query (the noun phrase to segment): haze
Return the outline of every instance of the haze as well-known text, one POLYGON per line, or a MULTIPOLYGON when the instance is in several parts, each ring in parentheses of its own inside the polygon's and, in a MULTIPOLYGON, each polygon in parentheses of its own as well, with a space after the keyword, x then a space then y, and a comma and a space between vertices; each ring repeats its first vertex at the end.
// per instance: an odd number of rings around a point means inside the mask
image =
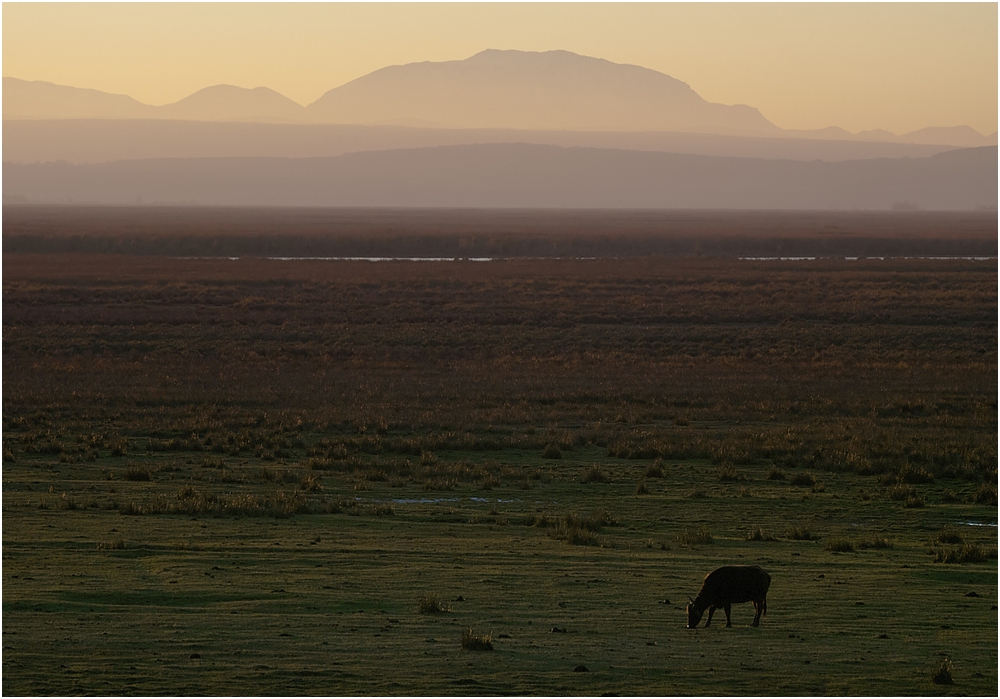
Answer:
POLYGON ((487 48, 539 51, 558 49, 656 70, 687 84, 709 103, 753 105, 768 121, 784 129, 817 129, 835 125, 851 132, 880 128, 899 134, 930 127, 967 125, 987 136, 997 130, 997 4, 954 4, 440 4, 104 4, 3 4, 3 75, 127 95, 152 106, 176 102, 205 87, 220 84, 270 88, 301 105, 310 104, 327 91, 389 65, 465 59, 487 48))

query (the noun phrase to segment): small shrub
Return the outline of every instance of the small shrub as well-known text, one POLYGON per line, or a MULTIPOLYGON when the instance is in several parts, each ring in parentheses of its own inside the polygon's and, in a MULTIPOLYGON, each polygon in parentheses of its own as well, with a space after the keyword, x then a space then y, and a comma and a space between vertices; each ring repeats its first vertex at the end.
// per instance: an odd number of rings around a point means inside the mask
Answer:
POLYGON ((937 542, 944 544, 959 544, 963 543, 964 539, 960 533, 954 527, 946 527, 937 535, 937 542))
POLYGON ((557 445, 553 443, 549 443, 544 449, 542 456, 546 459, 561 459, 562 457, 561 451, 557 445))
POLYGON ((923 497, 918 494, 909 497, 905 500, 904 505, 905 508, 920 508, 924 507, 925 503, 923 497))
POLYGON ((600 468, 600 466, 595 464, 583 475, 581 482, 585 484, 596 483, 607 483, 609 479, 607 477, 600 468))
POLYGON ((856 551, 854 545, 850 540, 841 538, 835 538, 828 541, 825 548, 829 551, 834 552, 847 553, 856 551))
POLYGON ((786 476, 785 472, 780 469, 776 466, 772 466, 768 474, 767 478, 770 480, 784 480, 786 476))
POLYGON ((649 465, 645 472, 645 478, 664 478, 664 471, 661 459, 657 459, 654 463, 649 465))
POLYGON ((790 483, 795 486, 811 487, 815 485, 816 482, 814 476, 808 472, 798 472, 791 478, 790 483))
POLYGON ((421 600, 418 606, 418 612, 421 614, 437 614, 449 611, 448 609, 443 606, 439 597, 433 594, 426 594, 421 600))
POLYGON ((375 504, 370 507, 370 514, 373 516, 394 516, 396 513, 393 505, 386 503, 381 503, 379 504, 375 504))
POLYGON ((966 543, 959 549, 943 549, 938 551, 935 558, 935 562, 950 564, 975 563, 980 563, 997 558, 997 549, 994 547, 990 549, 978 544, 966 543))
POLYGON ((66 510, 75 510, 79 509, 79 505, 74 498, 70 497, 64 492, 61 497, 58 501, 58 505, 59 509, 66 510))
POLYGON ((996 484, 992 483, 984 482, 975 494, 972 499, 973 504, 991 506, 997 506, 998 502, 998 494, 996 484))
POLYGON ((787 535, 790 540, 804 540, 808 541, 817 540, 819 537, 815 535, 807 528, 795 528, 788 531, 787 535))
POLYGON ((908 485, 899 484, 888 487, 885 493, 885 497, 890 500, 899 501, 905 501, 909 499, 920 497, 916 490, 916 489, 908 485))
POLYGON ((696 529, 693 528, 682 531, 678 536, 678 542, 683 546, 694 546, 712 544, 713 538, 708 527, 703 526, 696 529))
POLYGON ((491 633, 477 633, 471 628, 467 628, 462 631, 461 644, 462 649, 476 651, 492 651, 493 649, 491 633))
POLYGON ((740 480, 740 476, 734 465, 724 465, 719 468, 718 477, 721 482, 734 482, 740 480))
POLYGON ((889 549, 893 547, 892 543, 884 536, 873 535, 865 539, 862 539, 857 542, 857 547, 861 549, 889 549))
POLYGON ((935 684, 946 685, 954 684, 953 675, 953 664, 946 656, 942 661, 932 675, 932 680, 935 684))
POLYGON ((773 540, 772 537, 767 536, 759 525, 748 531, 745 537, 746 541, 764 541, 773 540))
POLYGON ((911 465, 907 464, 899 472, 897 476, 899 483, 916 484, 924 484, 933 483, 934 479, 934 475, 923 468, 914 469, 911 465))
POLYGON ((636 488, 635 495, 643 495, 648 494, 648 490, 646 486, 645 480, 640 480, 636 488))
POLYGON ((315 492, 322 491, 323 489, 322 481, 320 477, 314 474, 307 474, 301 478, 300 485, 301 489, 310 492, 315 492))
POLYGON ((140 466, 136 464, 128 464, 126 470, 125 475, 125 479, 129 481, 151 481, 151 471, 146 467, 140 466))

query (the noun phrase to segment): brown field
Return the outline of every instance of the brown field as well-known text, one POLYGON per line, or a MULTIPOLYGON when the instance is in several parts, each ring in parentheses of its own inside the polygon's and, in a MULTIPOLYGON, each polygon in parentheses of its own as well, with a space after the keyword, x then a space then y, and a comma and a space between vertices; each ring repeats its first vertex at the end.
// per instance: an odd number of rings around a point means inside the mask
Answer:
MULTIPOLYGON (((184 235, 164 234, 159 255, 12 253, 5 209, 3 298, 4 694, 973 694, 996 694, 997 260, 855 260, 751 261, 730 258, 649 256, 626 259, 513 259, 490 262, 385 262, 177 259, 165 253, 184 235), (684 629, 683 603, 713 566, 740 560, 764 564, 775 580, 760 629, 749 629, 750 607, 734 608, 734 628, 684 629)), ((996 243, 995 212, 991 232, 981 220, 957 238, 996 243)), ((82 218, 88 250, 101 238, 99 220, 82 218)), ((947 237, 916 237, 930 246, 948 246, 947 237)), ((112 215, 105 238, 123 240, 112 215)), ((58 226, 40 238, 71 240, 58 226)))

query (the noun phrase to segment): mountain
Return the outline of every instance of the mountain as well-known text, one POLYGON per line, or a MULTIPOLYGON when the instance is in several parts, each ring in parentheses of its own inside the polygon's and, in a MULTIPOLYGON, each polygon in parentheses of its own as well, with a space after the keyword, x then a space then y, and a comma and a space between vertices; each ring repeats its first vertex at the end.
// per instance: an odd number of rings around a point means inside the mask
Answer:
POLYGON ((781 131, 753 108, 743 105, 729 106, 707 102, 683 82, 653 70, 560 51, 537 52, 486 50, 464 60, 414 63, 383 68, 324 94, 306 108, 313 121, 328 123, 376 124, 433 124, 463 128, 496 128, 542 130, 639 131, 662 130, 754 135, 776 135, 781 131))
POLYGON ((3 122, 4 160, 17 163, 45 162, 63 160, 73 163, 92 163, 134 159, 210 157, 327 157, 362 151, 494 143, 524 143, 774 159, 837 161, 876 158, 926 157, 952 148, 948 146, 826 139, 749 137, 675 132, 526 131, 499 129, 440 129, 393 126, 257 123, 168 120, 76 120, 10 120, 3 122))
POLYGON ((306 110, 297 103, 269 88, 261 87, 250 89, 227 85, 217 85, 202 89, 177 102, 156 108, 156 118, 201 121, 256 122, 278 123, 301 122, 306 120, 306 110))
POLYGON ((3 165, 4 193, 6 202, 127 204, 150 203, 242 206, 543 208, 688 209, 886 209, 905 206, 941 210, 997 207, 997 147, 949 151, 927 158, 874 159, 837 162, 770 160, 521 144, 485 144, 353 153, 331 158, 207 158, 138 160, 79 165, 56 163, 3 165))
MULTIPOLYGON (((852 134, 838 127, 812 130, 783 130, 766 120, 756 109, 745 105, 730 106, 706 102, 689 85, 657 71, 561 51, 536 52, 485 50, 465 60, 415 63, 384 68, 329 91, 306 108, 268 88, 247 89, 224 84, 206 88, 170 105, 148 106, 127 96, 7 77, 3 78, 4 149, 18 150, 20 146, 8 132, 9 123, 26 120, 149 119, 194 122, 405 126, 433 130, 491 130, 547 132, 544 143, 636 148, 623 134, 685 134, 689 144, 699 135, 808 140, 812 145, 779 147, 743 144, 730 155, 800 158, 802 153, 839 153, 832 158, 895 156, 899 151, 817 147, 818 141, 902 143, 959 148, 997 144, 996 133, 985 137, 967 126, 923 129, 899 136, 879 129, 852 134), (593 133, 572 143, 550 134, 593 133), (603 139, 599 134, 620 134, 603 139)), ((436 141, 434 137, 396 146, 441 145, 463 141, 459 136, 436 141)), ((225 143, 238 139, 241 127, 218 132, 225 143)), ((720 140, 710 147, 682 148, 682 152, 716 153, 720 140)), ((254 145, 239 155, 257 155, 261 149, 254 145)), ((677 138, 652 138, 661 143, 677 138)))
POLYGON ((3 119, 127 119, 146 118, 156 109, 125 95, 110 94, 96 90, 64 86, 42 81, 27 81, 5 76, 2 81, 3 99, 3 119))

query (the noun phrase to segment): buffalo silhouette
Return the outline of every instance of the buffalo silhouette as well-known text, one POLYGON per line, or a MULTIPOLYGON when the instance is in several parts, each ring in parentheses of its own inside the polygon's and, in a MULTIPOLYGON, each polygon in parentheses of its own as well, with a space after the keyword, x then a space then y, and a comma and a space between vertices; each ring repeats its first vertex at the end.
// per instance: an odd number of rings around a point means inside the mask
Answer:
POLYGON ((766 596, 771 580, 770 575, 757 565, 750 566, 726 566, 718 568, 707 575, 697 596, 687 606, 688 628, 696 628, 705 610, 709 610, 705 628, 709 627, 715 610, 721 607, 725 611, 727 622, 726 626, 731 628, 731 604, 736 603, 752 602, 756 612, 752 626, 758 626, 762 614, 766 615, 766 596))

